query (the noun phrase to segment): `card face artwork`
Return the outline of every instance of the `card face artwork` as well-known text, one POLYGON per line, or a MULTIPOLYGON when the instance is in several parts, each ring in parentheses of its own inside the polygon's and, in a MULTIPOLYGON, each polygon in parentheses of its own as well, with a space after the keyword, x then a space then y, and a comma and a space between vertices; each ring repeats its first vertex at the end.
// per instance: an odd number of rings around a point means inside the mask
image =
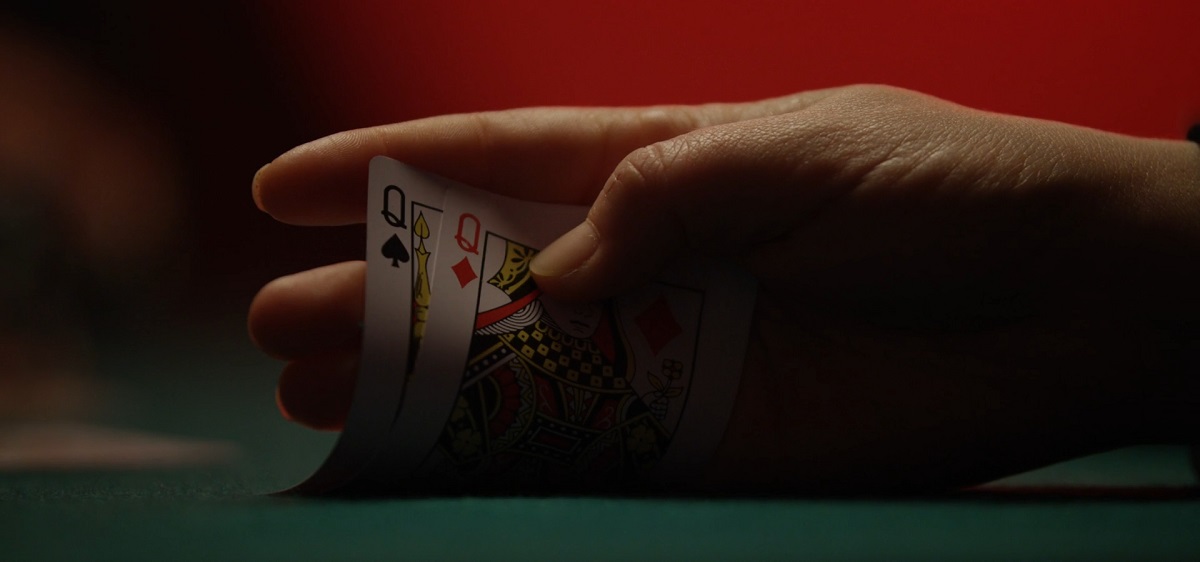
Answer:
POLYGON ((306 493, 352 492, 359 493, 574 490, 686 479, 708 460, 722 436, 737 391, 754 299, 755 281, 739 270, 687 256, 650 283, 597 303, 560 303, 546 296, 535 283, 528 267, 538 251, 585 219, 587 208, 512 200, 424 173, 388 158, 372 160, 369 198, 366 311, 361 369, 346 429, 326 464, 295 491, 306 493))
POLYGON ((682 265, 662 279, 615 298, 595 303, 561 303, 544 296, 531 277, 528 265, 537 251, 583 220, 587 209, 520 202, 468 188, 447 192, 431 312, 425 340, 376 479, 411 488, 450 490, 507 490, 570 489, 644 479, 659 472, 677 476, 697 468, 710 455, 721 435, 736 393, 753 295, 753 282, 744 276, 703 265, 682 265), (725 345, 711 345, 726 332, 733 334, 725 345), (739 309, 717 304, 723 299, 745 305, 739 309))
POLYGON ((418 347, 430 298, 431 267, 436 250, 443 197, 453 182, 424 173, 385 157, 375 157, 370 165, 367 223, 367 278, 362 358, 352 406, 344 429, 331 455, 317 473, 297 487, 297 491, 317 493, 336 490, 348 484, 361 472, 386 440, 418 347))

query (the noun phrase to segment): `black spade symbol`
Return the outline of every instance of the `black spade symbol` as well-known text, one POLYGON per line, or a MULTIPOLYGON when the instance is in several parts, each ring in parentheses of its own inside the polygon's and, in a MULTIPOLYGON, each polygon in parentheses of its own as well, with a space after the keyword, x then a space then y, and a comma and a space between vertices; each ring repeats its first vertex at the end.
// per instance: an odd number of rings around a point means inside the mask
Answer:
POLYGON ((392 260, 392 267, 399 267, 400 262, 408 263, 410 257, 409 253, 397 235, 393 234, 385 243, 382 247, 382 255, 392 260))

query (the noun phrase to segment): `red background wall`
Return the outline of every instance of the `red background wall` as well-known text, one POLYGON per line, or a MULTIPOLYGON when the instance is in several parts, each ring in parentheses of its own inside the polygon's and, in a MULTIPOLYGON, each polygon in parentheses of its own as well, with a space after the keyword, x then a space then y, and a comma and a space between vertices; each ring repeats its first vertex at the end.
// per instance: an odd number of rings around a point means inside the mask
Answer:
POLYGON ((415 0, 406 2, 271 2, 264 9, 264 32, 276 47, 276 59, 317 127, 329 131, 443 113, 549 104, 596 104, 613 105, 747 100, 807 89, 866 82, 883 83, 916 89, 974 107, 1063 121, 1137 135, 1178 138, 1200 115, 1200 3, 1193 0, 988 1, 743 1, 685 0, 588 2, 533 0, 415 0))

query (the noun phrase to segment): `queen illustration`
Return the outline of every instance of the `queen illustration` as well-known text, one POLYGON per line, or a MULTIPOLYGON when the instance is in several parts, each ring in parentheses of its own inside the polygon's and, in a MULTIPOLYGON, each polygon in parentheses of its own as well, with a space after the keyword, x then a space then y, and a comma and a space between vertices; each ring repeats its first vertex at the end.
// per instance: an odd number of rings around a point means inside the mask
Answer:
POLYGON ((515 484, 569 484, 586 480, 631 478, 655 463, 670 443, 671 433, 634 387, 635 362, 611 301, 580 305, 559 303, 543 296, 530 275, 529 264, 536 250, 489 233, 489 245, 503 243, 503 263, 484 268, 497 270, 487 282, 493 297, 481 298, 460 392, 439 440, 439 449, 454 472, 471 480, 515 484))

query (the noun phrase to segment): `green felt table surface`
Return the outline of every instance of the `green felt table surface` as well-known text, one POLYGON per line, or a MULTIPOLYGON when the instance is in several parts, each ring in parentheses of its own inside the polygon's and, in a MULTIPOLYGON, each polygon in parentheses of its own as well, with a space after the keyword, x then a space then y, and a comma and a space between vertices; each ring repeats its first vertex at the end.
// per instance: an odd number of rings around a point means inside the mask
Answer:
MULTIPOLYGON (((301 480, 318 465, 331 446, 334 436, 306 431, 279 420, 271 399, 277 364, 257 354, 236 326, 185 334, 134 335, 102 345, 99 370, 111 383, 111 407, 98 418, 107 425, 183 437, 223 440, 236 444, 238 453, 232 461, 213 466, 172 469, 0 473, 0 560, 375 560, 534 560, 1015 559, 1200 559, 1200 503, 1193 499, 1089 498, 972 495, 893 499, 796 499, 460 498, 356 500, 308 500, 268 495, 301 480)), ((1081 459, 1011 479, 1018 484, 1148 485, 1185 486, 1196 484, 1181 447, 1146 447, 1081 459)))

